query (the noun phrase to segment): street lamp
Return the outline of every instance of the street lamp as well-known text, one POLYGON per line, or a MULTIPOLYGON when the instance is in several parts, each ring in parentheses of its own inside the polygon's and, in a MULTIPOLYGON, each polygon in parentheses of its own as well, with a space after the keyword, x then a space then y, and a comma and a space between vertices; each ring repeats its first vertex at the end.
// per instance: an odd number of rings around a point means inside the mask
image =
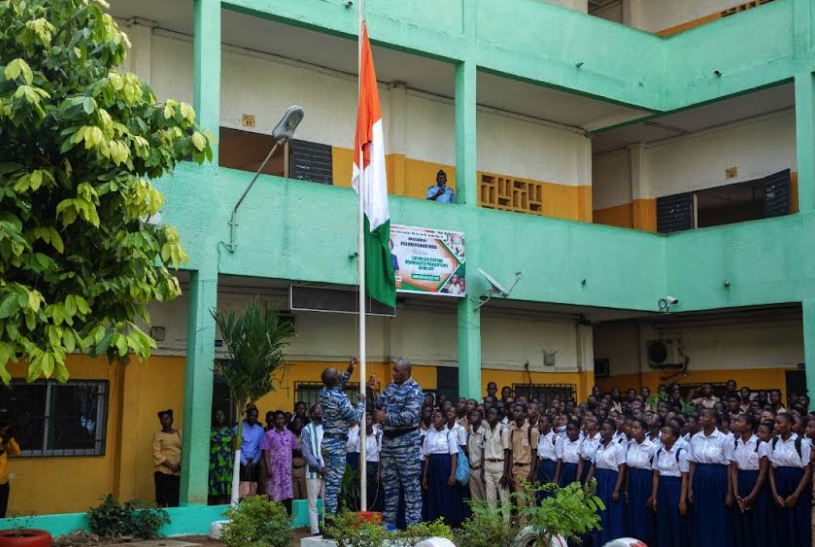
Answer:
POLYGON ((296 129, 304 117, 304 112, 302 108, 298 106, 290 106, 285 112, 280 120, 273 130, 271 135, 276 142, 262 163, 249 184, 235 205, 232 212, 230 222, 230 242, 226 247, 229 252, 233 253, 236 247, 236 229, 237 225, 236 221, 238 209, 279 146, 290 140, 293 136, 296 129))

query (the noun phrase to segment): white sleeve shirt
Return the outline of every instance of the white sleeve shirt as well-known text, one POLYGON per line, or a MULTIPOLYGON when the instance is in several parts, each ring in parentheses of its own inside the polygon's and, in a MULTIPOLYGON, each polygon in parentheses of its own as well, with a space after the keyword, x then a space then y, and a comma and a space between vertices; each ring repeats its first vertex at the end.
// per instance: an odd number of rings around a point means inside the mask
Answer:
POLYGON ((619 465, 624 465, 626 461, 626 454, 625 445, 618 443, 613 440, 606 446, 601 442, 598 446, 593 462, 597 469, 606 469, 615 471, 619 471, 619 465))
POLYGON ((770 461, 774 467, 793 467, 802 469, 809 464, 811 446, 807 443, 800 441, 801 455, 799 456, 795 446, 798 435, 793 433, 786 442, 779 436, 775 437, 771 442, 770 452, 771 450, 770 461))
POLYGON ((682 473, 689 473, 689 463, 688 459, 689 455, 687 448, 679 445, 675 443, 671 450, 667 450, 664 446, 658 449, 653 460, 653 469, 659 472, 660 476, 671 477, 680 477, 682 473))
POLYGON ((626 463, 629 468, 651 470, 652 466, 651 462, 656 451, 657 447, 654 443, 646 438, 641 444, 633 440, 628 445, 626 455, 626 463))
POLYGON ((542 460, 546 460, 557 461, 558 457, 557 453, 559 445, 564 441, 557 434, 551 431, 549 433, 539 436, 537 447, 537 456, 542 460))
POLYGON ((728 465, 732 460, 733 448, 734 450, 733 442, 724 434, 715 429, 710 436, 705 436, 704 431, 700 431, 691 438, 690 445, 690 452, 689 461, 700 464, 713 464, 728 465))
POLYGON ((593 437, 584 439, 580 449, 580 453, 582 458, 589 463, 593 462, 594 456, 598 446, 600 442, 600 434, 596 433, 593 437))
POLYGON ((423 450, 423 456, 439 454, 457 454, 458 450, 458 435, 452 430, 446 428, 440 432, 434 428, 429 430, 425 438, 423 450))
POLYGON ((581 456, 581 449, 583 442, 580 438, 574 441, 569 440, 568 437, 560 441, 556 446, 557 459, 561 460, 565 463, 571 464, 575 464, 579 463, 581 456))
POLYGON ((769 458, 771 453, 770 444, 765 442, 760 441, 756 435, 752 435, 750 439, 745 443, 741 438, 735 440, 734 445, 733 460, 736 464, 739 470, 750 471, 759 471, 761 458, 769 458))
POLYGON ((447 429, 451 432, 456 436, 457 442, 459 446, 467 446, 467 432, 461 424, 456 423, 453 427, 447 429))

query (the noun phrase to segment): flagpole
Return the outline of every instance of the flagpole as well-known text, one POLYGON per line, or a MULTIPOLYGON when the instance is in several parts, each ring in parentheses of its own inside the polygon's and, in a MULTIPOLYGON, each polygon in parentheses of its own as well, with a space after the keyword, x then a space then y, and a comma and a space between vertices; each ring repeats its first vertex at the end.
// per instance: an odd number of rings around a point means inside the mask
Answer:
MULTIPOLYGON (((363 151, 361 146, 358 152, 359 179, 358 184, 359 206, 359 235, 358 244, 359 266, 359 326, 360 394, 364 397, 366 392, 367 374, 366 345, 365 251, 364 240, 364 198, 366 186, 363 151)), ((367 468, 366 445, 366 423, 364 412, 359 425, 360 452, 359 456, 360 482, 360 511, 367 511, 367 468)), ((359 11, 358 66, 358 100, 361 95, 361 91, 363 69, 362 64, 364 12, 364 0, 358 0, 359 11)))

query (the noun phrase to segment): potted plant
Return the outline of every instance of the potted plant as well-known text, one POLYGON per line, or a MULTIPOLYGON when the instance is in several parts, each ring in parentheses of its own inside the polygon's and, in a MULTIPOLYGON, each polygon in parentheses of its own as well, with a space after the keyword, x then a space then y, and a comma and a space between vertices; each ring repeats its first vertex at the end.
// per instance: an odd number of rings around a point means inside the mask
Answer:
POLYGON ((52 536, 46 531, 28 528, 31 523, 33 515, 29 515, 24 517, 15 516, 10 519, 12 526, 10 529, 0 530, 0 547, 51 547, 52 543, 52 536))

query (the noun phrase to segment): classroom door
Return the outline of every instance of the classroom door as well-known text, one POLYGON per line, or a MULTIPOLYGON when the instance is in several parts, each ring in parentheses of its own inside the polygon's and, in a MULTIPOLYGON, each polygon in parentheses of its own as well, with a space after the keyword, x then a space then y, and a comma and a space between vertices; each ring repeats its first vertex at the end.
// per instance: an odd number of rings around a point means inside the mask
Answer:
POLYGON ((459 395, 459 390, 458 369, 454 367, 437 367, 437 396, 443 394, 450 401, 454 404, 458 401, 459 395))

